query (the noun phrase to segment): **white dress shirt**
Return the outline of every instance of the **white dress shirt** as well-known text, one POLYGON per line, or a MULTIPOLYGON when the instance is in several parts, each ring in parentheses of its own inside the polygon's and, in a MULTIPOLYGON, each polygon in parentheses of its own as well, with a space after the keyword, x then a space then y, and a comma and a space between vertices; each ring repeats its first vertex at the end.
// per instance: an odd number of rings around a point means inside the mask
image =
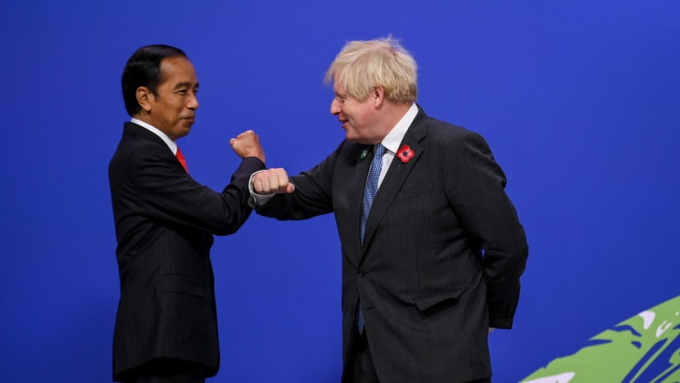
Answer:
POLYGON ((378 187, 381 184, 391 164, 408 129, 418 113, 418 108, 414 102, 398 123, 394 126, 381 142, 382 145, 387 149, 383 155, 383 161, 380 175, 378 183, 378 187))
POLYGON ((176 143, 172 140, 164 133, 160 130, 153 126, 143 121, 133 118, 132 117, 131 122, 136 124, 150 131, 155 134, 163 140, 172 152, 175 156, 177 152, 177 147, 176 143))

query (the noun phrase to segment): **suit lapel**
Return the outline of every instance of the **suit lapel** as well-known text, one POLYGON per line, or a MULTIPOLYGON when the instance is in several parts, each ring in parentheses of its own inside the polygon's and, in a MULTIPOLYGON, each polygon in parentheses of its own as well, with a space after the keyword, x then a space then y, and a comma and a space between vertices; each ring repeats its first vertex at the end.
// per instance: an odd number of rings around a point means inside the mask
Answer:
POLYGON ((125 122, 124 129, 124 135, 128 135, 134 137, 152 141, 168 149, 167 155, 168 157, 168 161, 175 163, 180 167, 185 174, 186 172, 183 166, 172 152, 172 151, 164 141, 159 136, 147 129, 132 122, 125 122))
POLYGON ((361 251, 361 246, 360 231, 363 194, 366 180, 372 159, 373 154, 370 146, 358 144, 349 151, 348 160, 348 166, 337 167, 343 171, 339 175, 338 179, 341 180, 343 192, 338 193, 338 195, 347 195, 348 229, 353 232, 348 237, 352 241, 342 246, 347 246, 347 250, 351 250, 350 254, 357 254, 356 258, 349 260, 354 264, 358 262, 361 251))
POLYGON ((421 109, 416 118, 410 126, 399 147, 407 145, 414 151, 414 155, 407 163, 403 163, 396 154, 384 179, 379 188, 374 200, 367 220, 364 238, 361 259, 371 240, 377 226, 391 204, 403 184, 425 150, 419 143, 426 135, 426 116, 421 109))

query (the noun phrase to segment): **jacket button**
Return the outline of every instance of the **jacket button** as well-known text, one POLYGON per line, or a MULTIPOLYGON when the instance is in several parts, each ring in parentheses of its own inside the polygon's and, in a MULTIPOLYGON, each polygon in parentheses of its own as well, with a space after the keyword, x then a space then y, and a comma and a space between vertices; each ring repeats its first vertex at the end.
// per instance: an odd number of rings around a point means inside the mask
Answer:
POLYGON ((358 274, 359 277, 363 277, 365 276, 365 272, 361 271, 359 271, 358 274))

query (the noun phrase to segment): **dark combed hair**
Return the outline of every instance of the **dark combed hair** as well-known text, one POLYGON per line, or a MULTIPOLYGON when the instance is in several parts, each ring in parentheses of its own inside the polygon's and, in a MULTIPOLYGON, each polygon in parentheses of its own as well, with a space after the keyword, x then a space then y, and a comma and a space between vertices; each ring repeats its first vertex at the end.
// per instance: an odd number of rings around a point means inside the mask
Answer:
POLYGON ((136 91, 141 86, 147 87, 156 96, 157 88, 162 80, 160 66, 163 59, 176 56, 187 57, 185 53, 180 49, 166 45, 149 45, 139 48, 129 59, 122 74, 122 89, 125 106, 127 113, 132 116, 140 112, 141 108, 136 97, 136 91))

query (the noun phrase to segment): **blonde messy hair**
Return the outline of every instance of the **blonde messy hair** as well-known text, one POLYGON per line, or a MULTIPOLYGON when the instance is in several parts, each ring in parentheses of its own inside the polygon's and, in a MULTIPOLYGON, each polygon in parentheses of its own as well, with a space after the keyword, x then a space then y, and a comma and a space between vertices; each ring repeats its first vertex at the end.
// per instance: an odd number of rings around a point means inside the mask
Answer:
POLYGON ((370 96, 377 87, 383 87, 386 99, 396 102, 415 102, 417 95, 417 64, 411 55, 391 35, 385 38, 367 41, 352 41, 347 43, 336 57, 327 72, 324 81, 329 82, 341 83, 344 87, 343 91, 349 96, 361 101, 370 96))

